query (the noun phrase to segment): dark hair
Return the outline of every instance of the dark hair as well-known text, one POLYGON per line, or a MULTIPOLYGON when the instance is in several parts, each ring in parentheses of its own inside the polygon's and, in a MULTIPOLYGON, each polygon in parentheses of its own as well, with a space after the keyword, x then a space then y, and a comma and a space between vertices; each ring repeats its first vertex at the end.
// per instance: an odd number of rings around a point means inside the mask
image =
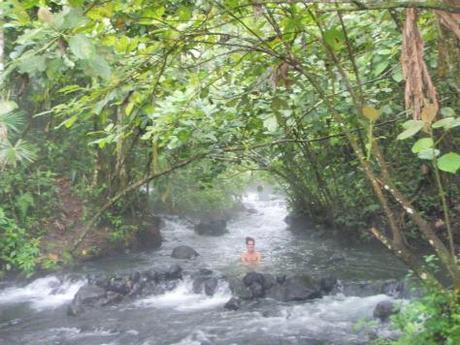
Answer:
POLYGON ((245 240, 246 244, 247 244, 252 241, 255 245, 255 242, 254 238, 250 237, 246 237, 245 240))

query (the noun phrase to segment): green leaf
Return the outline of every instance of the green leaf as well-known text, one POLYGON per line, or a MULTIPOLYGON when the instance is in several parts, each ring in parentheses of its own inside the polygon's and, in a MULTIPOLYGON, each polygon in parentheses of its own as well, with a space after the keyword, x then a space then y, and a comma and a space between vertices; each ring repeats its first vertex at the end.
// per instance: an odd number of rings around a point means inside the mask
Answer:
POLYGON ((89 21, 88 20, 83 14, 83 11, 79 8, 71 8, 68 12, 63 15, 63 21, 62 28, 65 29, 71 29, 76 28, 85 24, 89 21))
POLYGON ((99 76, 104 79, 109 79, 111 76, 112 71, 110 66, 105 59, 101 56, 97 56, 87 61, 88 75, 95 75, 99 76))
POLYGON ((83 35, 79 34, 70 38, 68 42, 71 50, 74 55, 79 59, 91 59, 96 53, 95 47, 89 39, 83 35))
POLYGON ((380 75, 388 66, 390 62, 390 60, 388 59, 384 59, 386 60, 381 61, 375 65, 375 70, 374 68, 373 74, 376 76, 380 75))
POLYGON ((125 113, 128 117, 129 116, 134 108, 135 104, 135 102, 134 101, 130 101, 127 105, 125 109, 125 113))
POLYGON ((57 91, 59 93, 69 94, 83 89, 80 85, 73 84, 75 85, 69 85, 62 88, 57 91))
POLYGON ((434 144, 432 138, 423 138, 421 139, 420 139, 413 145, 411 150, 412 150, 413 153, 418 153, 426 149, 432 148, 434 144))
POLYGON ((438 128, 443 127, 447 129, 450 124, 455 120, 453 117, 447 117, 445 118, 444 118, 435 122, 432 124, 432 128, 438 128))
POLYGON ((40 56, 36 55, 33 55, 29 57, 24 59, 21 59, 21 64, 20 62, 19 69, 20 73, 23 73, 32 74, 36 72, 42 72, 46 70, 46 60, 45 56, 41 55, 40 56))
POLYGON ((342 31, 335 28, 328 30, 324 33, 324 39, 327 44, 334 50, 339 50, 342 46, 344 42, 344 35, 342 31))
POLYGON ((0 101, 0 115, 6 114, 9 113, 18 108, 18 105, 13 101, 0 101))
POLYGON ((73 127, 72 126, 76 121, 78 117, 75 115, 73 116, 64 122, 64 126, 67 128, 73 127))
POLYGON ((449 126, 449 129, 460 126, 460 118, 456 118, 449 126))
POLYGON ((455 111, 450 107, 442 107, 440 110, 441 115, 444 117, 455 117, 455 111))
POLYGON ((117 52, 123 53, 127 51, 128 46, 130 42, 128 37, 127 36, 123 36, 115 42, 115 45, 114 45, 117 52))
POLYGON ((460 155, 456 153, 452 152, 443 155, 437 160, 438 168, 443 171, 448 172, 455 174, 460 167, 460 155))
POLYGON ((332 48, 336 50, 336 49, 340 48, 344 40, 343 32, 342 31, 335 28, 328 30, 324 33, 324 38, 327 44, 331 46, 332 48))
POLYGON ((9 0, 8 2, 10 7, 11 8, 6 11, 6 15, 13 18, 17 19, 21 25, 24 25, 29 24, 30 20, 29 16, 26 10, 21 4, 18 0, 9 0))
POLYGON ((406 130, 399 134, 397 138, 397 140, 403 140, 409 138, 413 136, 421 130, 424 126, 424 122, 420 120, 409 120, 404 123, 403 126, 406 130))
POLYGON ((85 0, 68 0, 69 4, 74 7, 78 7, 82 5, 83 5, 84 1, 85 0))
POLYGON ((422 150, 417 154, 418 158, 426 160, 432 160, 440 154, 440 151, 436 149, 430 148, 422 150))
POLYGON ((362 108, 362 112, 365 117, 371 121, 375 121, 378 119, 379 115, 379 111, 375 108, 371 106, 365 106, 362 108))
POLYGON ((180 20, 184 21, 188 21, 192 16, 192 10, 190 7, 184 6, 180 6, 177 12, 177 13, 180 20))
POLYGON ((402 81, 403 79, 403 77, 401 69, 400 68, 396 70, 392 73, 392 79, 396 82, 398 83, 402 81))
POLYGON ((59 127, 65 126, 67 128, 73 127, 72 126, 78 118, 75 114, 74 116, 71 117, 62 122, 54 128, 57 129, 61 128, 59 127))

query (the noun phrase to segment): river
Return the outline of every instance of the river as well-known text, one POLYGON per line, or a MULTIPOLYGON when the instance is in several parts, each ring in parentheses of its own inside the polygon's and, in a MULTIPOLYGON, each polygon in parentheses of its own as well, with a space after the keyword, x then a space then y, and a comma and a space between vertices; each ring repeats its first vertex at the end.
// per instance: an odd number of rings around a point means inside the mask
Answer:
POLYGON ((407 268, 378 245, 370 244, 359 246, 322 238, 309 232, 289 231, 283 219, 287 214, 286 201, 281 197, 273 194, 261 199, 256 192, 249 192, 242 201, 251 212, 243 212, 228 225, 229 233, 219 237, 208 237, 195 234, 190 223, 178 217, 165 217, 165 225, 162 231, 164 241, 161 248, 144 253, 124 253, 117 256, 87 263, 66 273, 45 276, 26 283, 6 282, 0 290, 0 345, 192 345, 244 345, 305 344, 314 345, 367 344, 372 334, 386 335, 392 332, 387 325, 381 325, 371 322, 373 309, 378 302, 396 298, 382 293, 359 297, 339 293, 311 301, 285 303, 267 299, 259 301, 242 310, 228 311, 222 307, 232 296, 225 281, 220 281, 217 293, 210 297, 203 294, 194 294, 187 273, 205 267, 227 276, 243 274, 238 261, 240 253, 244 250, 244 237, 249 236, 256 238, 256 247, 264 256, 260 271, 274 273, 307 273, 316 277, 333 275, 345 283, 384 279, 400 279, 407 274, 407 268), (91 309, 78 316, 67 316, 67 307, 78 290, 84 284, 86 275, 107 272, 125 273, 144 270, 156 265, 178 263, 184 268, 185 278, 174 290, 163 294, 127 301, 117 305, 91 309), (170 257, 172 249, 179 244, 185 244, 194 248, 201 256, 192 260, 178 260, 170 257))

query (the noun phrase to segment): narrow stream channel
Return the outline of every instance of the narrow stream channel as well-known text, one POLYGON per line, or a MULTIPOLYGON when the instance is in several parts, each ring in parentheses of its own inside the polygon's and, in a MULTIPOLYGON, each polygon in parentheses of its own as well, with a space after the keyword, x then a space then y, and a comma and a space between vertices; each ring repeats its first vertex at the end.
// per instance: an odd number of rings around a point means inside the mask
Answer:
MULTIPOLYGON (((227 276, 240 276, 245 273, 239 262, 239 255, 244 249, 244 236, 253 236, 256 240, 256 247, 262 253, 263 261, 259 271, 270 273, 306 273, 315 277, 334 276, 345 282, 371 281, 385 279, 401 279, 407 272, 407 268, 377 245, 352 246, 319 237, 308 232, 291 232, 283 220, 287 213, 285 199, 274 194, 262 199, 257 193, 248 193, 244 200, 245 206, 253 212, 242 212, 240 216, 229 224, 229 233, 219 237, 206 237, 195 234, 190 223, 177 217, 167 217, 162 233, 165 239, 160 249, 145 253, 127 254, 88 263, 66 274, 45 276, 23 285, 7 283, 0 292, 0 345, 7 345, 179 345, 312 344, 368 344, 369 333, 359 325, 372 318, 373 309, 379 301, 395 299, 391 295, 377 294, 363 297, 349 296, 339 293, 311 301, 285 303, 267 299, 260 300, 244 310, 228 311, 222 307, 232 296, 226 281, 220 281, 217 292, 212 297, 193 293, 191 279, 186 275, 200 268, 208 268, 227 276), (67 307, 78 290, 85 283, 86 275, 106 272, 125 273, 178 262, 185 271, 185 278, 175 289, 163 294, 136 299, 113 306, 94 308, 78 316, 67 316, 67 307), (185 244, 194 248, 201 256, 193 260, 179 260, 171 258, 171 250, 179 244, 185 244)), ((375 326, 373 331, 381 335, 391 332, 386 325, 375 326)))

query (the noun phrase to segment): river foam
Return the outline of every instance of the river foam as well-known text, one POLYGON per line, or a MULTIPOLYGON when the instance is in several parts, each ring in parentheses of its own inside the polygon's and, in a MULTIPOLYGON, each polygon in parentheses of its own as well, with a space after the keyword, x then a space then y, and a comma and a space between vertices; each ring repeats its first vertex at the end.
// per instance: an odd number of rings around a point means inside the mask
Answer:
POLYGON ((27 285, 22 287, 10 287, 0 292, 0 304, 9 304, 28 303, 32 308, 36 310, 53 309, 67 303, 72 300, 79 288, 85 284, 84 280, 73 281, 69 279, 60 280, 57 276, 52 275, 46 277, 40 278, 33 281, 27 285))
POLYGON ((146 307, 171 308, 180 311, 190 311, 213 308, 224 305, 231 297, 231 293, 228 286, 228 283, 220 280, 215 293, 213 296, 207 296, 206 294, 202 293, 197 294, 193 292, 193 282, 188 276, 174 289, 163 294, 148 297, 135 302, 134 305, 137 307, 146 307))

